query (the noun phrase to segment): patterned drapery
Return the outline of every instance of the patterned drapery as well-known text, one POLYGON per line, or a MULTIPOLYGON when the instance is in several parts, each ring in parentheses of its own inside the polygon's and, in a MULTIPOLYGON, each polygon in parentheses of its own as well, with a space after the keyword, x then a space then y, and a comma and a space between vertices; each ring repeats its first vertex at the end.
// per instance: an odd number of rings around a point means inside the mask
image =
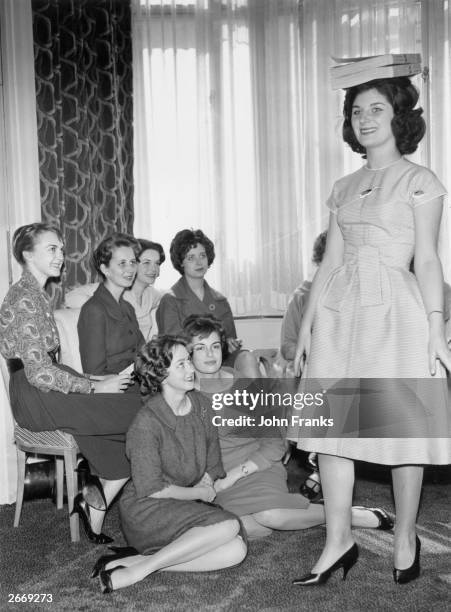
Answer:
MULTIPOLYGON (((94 280, 91 258, 92 251, 101 239, 115 231, 133 232, 133 182, 132 59, 130 3, 126 0, 32 0, 38 128, 41 202, 43 220, 59 226, 63 233, 66 246, 66 268, 63 286, 68 288, 94 280)), ((60 288, 56 296, 56 303, 61 300, 60 288)))

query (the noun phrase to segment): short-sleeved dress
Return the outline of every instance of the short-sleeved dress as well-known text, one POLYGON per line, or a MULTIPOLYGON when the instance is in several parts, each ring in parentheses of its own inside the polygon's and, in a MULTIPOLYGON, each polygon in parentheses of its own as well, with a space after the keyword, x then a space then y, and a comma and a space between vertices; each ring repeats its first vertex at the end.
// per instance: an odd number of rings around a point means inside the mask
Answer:
POLYGON ((198 501, 154 498, 149 496, 172 484, 184 487, 194 486, 207 471, 213 480, 225 476, 219 446, 217 432, 211 421, 208 401, 197 392, 189 392, 192 408, 185 416, 176 416, 160 394, 149 398, 130 426, 127 436, 126 451, 131 463, 132 478, 125 487, 120 502, 120 512, 122 527, 128 543, 144 554, 150 554, 170 543, 193 527, 205 526, 236 518, 236 516, 215 505, 198 501))
POLYGON ((344 240, 344 263, 331 272, 319 296, 313 322, 312 343, 304 378, 317 380, 327 393, 334 381, 373 379, 384 385, 385 409, 389 418, 393 418, 395 433, 403 426, 410 427, 411 435, 377 437, 377 427, 374 436, 335 437, 324 434, 322 438, 304 437, 302 429, 294 425, 290 430, 287 437, 299 440, 298 446, 306 450, 384 464, 448 464, 451 460, 450 428, 451 424, 448 391, 444 369, 440 366, 435 377, 431 377, 428 364, 428 321, 416 277, 408 270, 414 254, 415 236, 414 207, 423 206, 446 193, 445 188, 430 170, 402 158, 382 169, 362 168, 336 182, 327 204, 337 218, 344 240), (403 415, 389 415, 400 408, 403 415), (421 418, 421 429, 415 421, 419 414, 421 418), (416 409, 416 417, 408 419, 416 409))

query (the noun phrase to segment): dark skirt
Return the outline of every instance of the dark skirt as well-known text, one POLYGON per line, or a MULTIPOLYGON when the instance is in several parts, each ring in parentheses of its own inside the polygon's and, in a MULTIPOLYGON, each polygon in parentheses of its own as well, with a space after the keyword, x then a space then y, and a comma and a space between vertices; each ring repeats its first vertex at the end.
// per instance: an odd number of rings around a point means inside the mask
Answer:
MULTIPOLYGON (((235 515, 215 504, 198 501, 170 499, 159 499, 150 497, 137 500, 135 496, 129 497, 128 483, 120 500, 119 505, 122 529, 129 545, 137 549, 141 554, 148 555, 153 554, 175 540, 194 527, 204 527, 230 520, 240 520, 235 515)), ((240 531, 240 535, 245 539, 244 532, 240 531)))
POLYGON ((128 428, 141 407, 141 397, 137 385, 130 387, 126 393, 83 394, 77 393, 66 394, 56 391, 43 392, 29 383, 23 369, 12 373, 10 380, 10 397, 14 417, 19 425, 32 431, 40 431, 60 429, 73 435, 82 453, 89 463, 92 473, 109 480, 128 478, 130 474, 130 465, 125 453, 125 439, 128 428))

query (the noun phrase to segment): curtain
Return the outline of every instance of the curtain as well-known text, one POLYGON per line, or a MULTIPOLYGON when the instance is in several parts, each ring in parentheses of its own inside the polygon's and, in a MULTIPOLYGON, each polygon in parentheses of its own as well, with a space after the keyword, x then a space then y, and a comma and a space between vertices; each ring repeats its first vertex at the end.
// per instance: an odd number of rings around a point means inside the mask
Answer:
MULTIPOLYGON (((324 204, 336 179, 360 167, 362 160, 343 143, 341 136, 343 92, 331 92, 328 73, 332 55, 345 57, 392 52, 419 52, 430 69, 430 78, 415 77, 429 130, 412 160, 430 166, 444 183, 450 175, 450 123, 449 2, 407 0, 173 0, 132 0, 135 146, 135 233, 162 242, 167 249, 175 232, 185 227, 201 227, 215 242, 218 257, 207 278, 229 298, 235 315, 282 313, 293 289, 314 271, 310 255, 315 237, 327 226, 328 212, 324 204)), ((445 229, 441 253, 445 269, 449 270, 449 231, 445 229)), ((169 286, 178 277, 168 264, 162 268, 162 286, 169 286)))
MULTIPOLYGON (((303 238, 310 230, 303 221, 299 170, 302 156, 302 143, 299 82, 300 60, 297 0, 219 0, 175 1, 133 0, 133 31, 135 158, 135 234, 162 242, 167 249, 176 231, 188 227, 201 227, 215 243, 217 258, 207 278, 210 283, 228 296, 235 314, 280 312, 294 286, 298 284, 309 265, 302 256, 303 238)), ((163 285, 169 286, 179 276, 166 266, 162 268, 163 285)))
MULTIPOLYGON (((66 262, 63 286, 70 287, 92 281, 94 273, 90 265, 91 253, 100 240, 115 231, 131 232, 133 227, 133 153, 131 35, 131 19, 129 2, 121 0, 32 0, 39 149, 39 160, 42 218, 60 227, 64 236, 66 248, 66 262)), ((62 297, 56 292, 55 303, 62 297)))
MULTIPOLYGON (((33 57, 32 18, 30 3, 13 0, 4 0, 0 5, 1 76, 0 83, 0 164, 0 233, 1 237, 0 276, 0 302, 4 297, 10 284, 20 276, 20 266, 11 260, 10 235, 19 225, 40 219, 39 177, 33 57)), ((8 387, 9 377, 4 359, 0 357, 0 504, 15 502, 16 490, 16 453, 13 434, 13 420, 8 397, 8 387)))

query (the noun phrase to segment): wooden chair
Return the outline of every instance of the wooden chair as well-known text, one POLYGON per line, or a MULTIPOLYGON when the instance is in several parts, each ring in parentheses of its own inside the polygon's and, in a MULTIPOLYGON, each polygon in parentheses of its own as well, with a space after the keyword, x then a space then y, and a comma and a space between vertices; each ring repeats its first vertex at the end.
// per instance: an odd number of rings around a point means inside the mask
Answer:
POLYGON ((57 509, 61 509, 63 505, 63 495, 64 471, 66 476, 67 499, 70 524, 71 542, 79 542, 79 523, 78 514, 71 515, 75 496, 78 490, 77 467, 77 456, 79 449, 72 435, 59 430, 51 431, 33 432, 15 424, 14 434, 17 456, 17 491, 14 527, 18 527, 22 510, 27 453, 36 453, 40 455, 49 455, 55 457, 56 465, 56 477, 57 509))
MULTIPOLYGON (((66 484, 68 508, 70 519, 70 526, 71 542, 79 542, 79 519, 78 514, 71 515, 75 496, 78 492, 77 457, 79 449, 72 435, 59 430, 34 432, 21 427, 15 424, 14 434, 17 457, 17 484, 16 505, 14 521, 14 527, 18 527, 22 510, 24 490, 25 474, 27 453, 33 453, 55 457, 56 467, 56 479, 57 509, 63 508, 64 472, 66 476, 66 484)), ((64 316, 57 323, 60 334, 64 337, 64 346, 77 347, 78 360, 78 338, 76 328, 79 310, 75 314, 71 312, 69 317, 64 316)), ((8 379, 5 385, 8 389, 8 379)), ((7 377, 5 371, 3 376, 7 377)))

